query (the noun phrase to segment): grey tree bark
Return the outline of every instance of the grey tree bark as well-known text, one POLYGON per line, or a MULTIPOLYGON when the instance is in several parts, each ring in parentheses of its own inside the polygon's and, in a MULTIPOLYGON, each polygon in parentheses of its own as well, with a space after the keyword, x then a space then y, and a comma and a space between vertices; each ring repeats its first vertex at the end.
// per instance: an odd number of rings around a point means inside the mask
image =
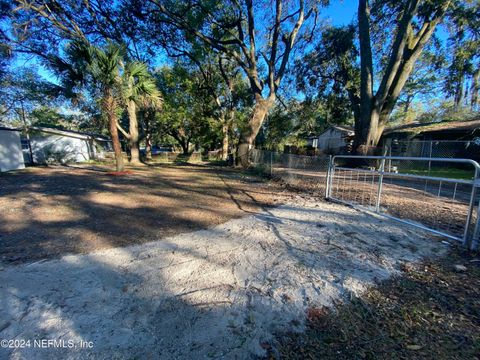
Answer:
POLYGON ((104 102, 104 109, 108 119, 109 126, 109 130, 112 140, 112 144, 114 151, 116 163, 116 170, 119 172, 124 170, 123 156, 117 128, 118 120, 115 112, 116 106, 114 97, 111 94, 107 89, 103 102, 104 102))
POLYGON ((128 138, 131 157, 130 162, 137 165, 141 163, 140 161, 139 142, 138 120, 135 101, 129 100, 127 104, 127 109, 129 120, 129 138, 128 138))
POLYGON ((418 13, 418 9, 423 0, 408 0, 399 19, 390 55, 377 91, 374 94, 373 87, 374 75, 370 30, 370 9, 368 0, 359 0, 358 13, 361 69, 360 82, 360 113, 355 124, 356 134, 354 144, 354 151, 363 154, 369 154, 377 146, 385 127, 403 88, 425 46, 430 39, 436 27, 443 18, 447 9, 450 4, 449 0, 441 1, 434 12, 416 28, 413 24, 418 13))

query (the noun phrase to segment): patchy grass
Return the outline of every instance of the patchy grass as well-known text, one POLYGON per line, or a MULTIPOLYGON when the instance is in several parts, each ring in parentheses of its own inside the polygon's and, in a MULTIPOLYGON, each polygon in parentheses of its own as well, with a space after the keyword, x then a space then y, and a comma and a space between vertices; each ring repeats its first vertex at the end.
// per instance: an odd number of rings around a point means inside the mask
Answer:
POLYGON ((280 339, 279 357, 289 359, 367 359, 388 358, 417 359, 421 358, 442 359, 479 359, 480 350, 480 259, 459 249, 453 249, 447 257, 434 261, 428 261, 416 266, 405 264, 402 275, 383 282, 377 287, 370 290, 360 298, 354 298, 346 304, 340 304, 332 311, 325 308, 307 311, 308 329, 304 334, 288 335, 280 339), (457 263, 467 266, 466 272, 458 272, 453 268, 457 263))
POLYGON ((443 177, 441 178, 457 179, 472 180, 474 175, 474 169, 470 170, 451 168, 439 169, 433 168, 429 171, 428 169, 412 169, 407 168, 405 169, 400 169, 400 173, 424 176, 443 177))

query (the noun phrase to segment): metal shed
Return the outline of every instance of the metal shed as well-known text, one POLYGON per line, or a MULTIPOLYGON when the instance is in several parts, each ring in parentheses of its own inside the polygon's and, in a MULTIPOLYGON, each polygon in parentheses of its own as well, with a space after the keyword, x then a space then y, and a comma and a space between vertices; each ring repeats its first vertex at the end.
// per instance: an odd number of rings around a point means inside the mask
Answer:
POLYGON ((12 170, 16 170, 25 168, 24 160, 22 150, 20 138, 20 134, 21 130, 12 128, 4 127, 0 127, 0 172, 3 172, 12 170))
POLYGON ((81 162, 105 157, 105 151, 110 150, 110 141, 107 139, 98 135, 74 131, 43 127, 30 127, 30 144, 32 149, 33 159, 33 163, 38 164, 53 162, 63 163, 74 162, 81 162))

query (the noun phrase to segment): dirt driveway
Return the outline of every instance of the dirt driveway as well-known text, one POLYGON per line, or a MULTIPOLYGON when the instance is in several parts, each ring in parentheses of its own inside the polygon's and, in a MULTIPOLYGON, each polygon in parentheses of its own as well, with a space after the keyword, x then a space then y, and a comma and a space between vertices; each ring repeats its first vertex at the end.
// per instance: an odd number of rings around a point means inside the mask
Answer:
POLYGON ((220 224, 228 220, 257 212, 263 207, 274 205, 282 201, 282 195, 277 193, 275 188, 254 177, 243 175, 238 171, 202 166, 175 166, 163 165, 159 167, 141 167, 132 169, 132 173, 125 176, 111 176, 102 167, 95 170, 69 167, 29 168, 24 171, 0 174, 0 264, 22 263, 57 257, 67 253, 87 253, 95 250, 144 243, 180 233, 201 229, 220 224))
MULTIPOLYGON (((267 352, 276 354, 276 334, 304 331, 306 314, 317 313, 362 293, 370 286, 399 272, 401 268, 429 256, 443 254, 447 245, 431 239, 415 229, 340 205, 316 201, 309 197, 296 196, 282 205, 224 223, 211 228, 182 234, 143 244, 98 250, 87 254, 76 254, 41 262, 5 266, 0 272, 0 339, 14 339, 22 342, 16 346, 0 348, 0 359, 249 359, 266 356, 267 352), (55 340, 61 346, 35 347, 34 341, 55 340)), ((228 208, 228 201, 217 200, 210 211, 224 204, 228 208)), ((240 213, 231 205, 232 216, 240 213)), ((243 207, 249 203, 236 200, 243 207)))

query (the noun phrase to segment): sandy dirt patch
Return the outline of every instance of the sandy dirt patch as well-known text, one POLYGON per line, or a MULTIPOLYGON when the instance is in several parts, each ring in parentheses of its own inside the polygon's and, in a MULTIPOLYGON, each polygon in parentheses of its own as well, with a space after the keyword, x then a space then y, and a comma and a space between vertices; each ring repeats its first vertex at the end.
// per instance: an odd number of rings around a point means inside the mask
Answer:
POLYGON ((156 167, 129 168, 132 173, 125 176, 107 176, 108 167, 93 170, 69 167, 31 168, 20 171, 0 174, 0 255, 0 264, 24 263, 62 256, 68 253, 86 253, 101 249, 145 243, 164 237, 206 228, 259 211, 264 207, 272 206, 282 201, 282 194, 277 193, 277 187, 270 185, 256 177, 220 167, 163 165, 156 167))
MULTIPOLYGON (((411 179, 395 178, 387 174, 384 178, 380 209, 381 213, 387 214, 402 219, 412 221, 442 232, 461 238, 463 237, 468 211, 471 192, 471 186, 446 182, 430 181, 411 179)), ((333 198, 362 206, 370 210, 374 210, 377 197, 379 176, 357 172, 337 170, 333 183, 332 192, 333 198)), ((273 177, 287 184, 290 189, 301 192, 308 192, 318 197, 324 196, 327 176, 325 171, 304 170, 298 169, 280 168, 274 170, 273 177)), ((471 232, 477 219, 476 210, 472 213, 471 232)), ((477 206, 480 201, 480 194, 477 194, 476 202, 477 206)))
POLYGON ((207 229, 165 238, 146 244, 100 250, 89 254, 70 255, 57 259, 28 264, 5 266, 0 273, 0 339, 56 339, 93 341, 94 349, 2 349, 1 357, 46 359, 59 358, 82 359, 145 358, 180 359, 203 358, 250 358, 264 355, 266 348, 275 347, 275 334, 303 330, 305 315, 308 309, 331 305, 360 293, 369 286, 396 273, 403 262, 413 262, 429 256, 443 253, 446 245, 431 239, 416 229, 394 222, 368 215, 338 204, 320 203, 298 197, 283 205, 207 229))

